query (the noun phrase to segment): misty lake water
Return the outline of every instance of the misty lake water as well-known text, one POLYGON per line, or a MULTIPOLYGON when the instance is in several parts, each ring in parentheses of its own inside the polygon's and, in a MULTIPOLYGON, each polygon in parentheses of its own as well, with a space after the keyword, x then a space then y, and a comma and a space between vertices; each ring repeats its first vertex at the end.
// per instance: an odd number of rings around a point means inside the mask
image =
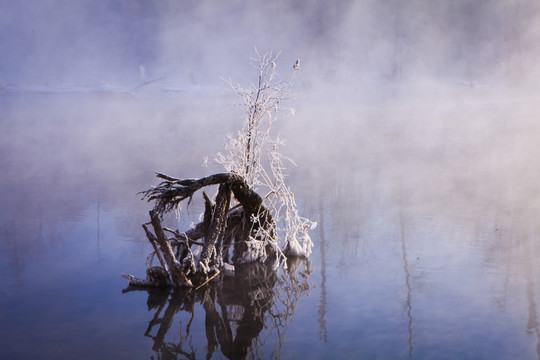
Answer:
MULTIPOLYGON (((140 226, 147 221, 150 206, 136 194, 156 183, 155 170, 179 177, 198 177, 222 170, 211 159, 222 147, 226 134, 240 127, 241 113, 229 106, 235 99, 219 90, 203 94, 176 94, 170 97, 109 93, 10 93, 0 94, 0 204, 0 355, 4 359, 282 358, 287 359, 540 359, 540 326, 537 313, 540 301, 540 162, 540 124, 533 100, 465 88, 428 99, 389 92, 385 100, 357 102, 346 99, 315 99, 315 95, 299 100, 295 117, 280 120, 277 131, 288 140, 282 151, 294 158, 298 166, 290 168, 289 181, 303 215, 319 223, 311 234, 315 245, 309 261, 290 261, 288 270, 273 272, 262 266, 246 267, 199 292, 129 289, 121 273, 143 276, 150 247, 140 226), (209 167, 200 166, 205 156, 209 156, 209 167)), ((200 215, 198 199, 178 219, 169 218, 170 226, 185 228, 200 215)))

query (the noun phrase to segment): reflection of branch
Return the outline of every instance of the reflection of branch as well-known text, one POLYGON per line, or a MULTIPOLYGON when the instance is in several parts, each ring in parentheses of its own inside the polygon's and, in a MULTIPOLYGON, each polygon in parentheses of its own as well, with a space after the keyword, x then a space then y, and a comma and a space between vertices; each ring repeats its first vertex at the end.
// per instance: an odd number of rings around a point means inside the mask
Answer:
POLYGON ((273 358, 280 358, 281 349, 285 341, 285 336, 288 329, 291 324, 296 310, 296 306, 301 296, 307 294, 311 289, 308 283, 308 279, 313 271, 310 261, 306 258, 290 257, 287 260, 287 268, 286 273, 278 279, 278 284, 275 291, 276 295, 274 298, 273 305, 268 311, 268 320, 272 325, 271 329, 276 331, 278 339, 277 348, 271 356, 273 358))
POLYGON ((154 339, 154 343, 153 350, 156 351, 162 347, 164 340, 166 334, 170 328, 174 319, 175 314, 180 310, 182 303, 182 297, 174 294, 181 290, 175 289, 172 294, 169 300, 169 303, 166 309, 162 318, 153 320, 154 324, 150 324, 145 335, 154 339), (152 337, 149 333, 152 327, 159 323, 160 325, 156 337, 152 337))
MULTIPOLYGON (((288 271, 280 276, 268 265, 255 263, 238 266, 234 276, 219 275, 217 279, 198 291, 192 289, 172 288, 158 289, 150 288, 138 289, 149 292, 148 308, 157 309, 144 335, 154 340, 153 348, 159 358, 175 358, 180 357, 188 359, 196 359, 196 350, 191 347, 191 351, 184 351, 183 346, 190 335, 190 328, 194 319, 195 308, 198 302, 205 312, 206 345, 207 358, 211 358, 216 351, 231 359, 243 359, 249 356, 264 357, 262 353, 261 332, 266 329, 265 339, 275 330, 279 339, 276 350, 272 357, 279 357, 285 334, 292 321, 297 303, 301 296, 309 292, 310 287, 307 281, 312 272, 308 259, 288 259, 288 271), (180 339, 177 344, 164 342, 165 336, 170 329, 177 313, 182 310, 190 314, 185 335, 180 334, 180 339), (159 326, 156 336, 149 335, 155 326, 159 326)), ((138 288, 128 288, 125 292, 136 290, 138 288)))
POLYGON ((159 306, 153 318, 149 323, 146 331, 144 335, 148 337, 152 337, 150 334, 151 331, 154 326, 160 324, 161 322, 161 318, 160 320, 159 316, 165 305, 165 302, 159 306))
MULTIPOLYGON (((195 353, 196 354, 195 350, 191 344, 191 342, 190 341, 190 346, 191 352, 189 353, 183 351, 183 344, 185 340, 186 339, 190 338, 191 340, 190 333, 190 329, 192 322, 194 318, 194 314, 195 313, 191 312, 191 317, 186 327, 186 334, 184 337, 180 332, 179 342, 179 344, 175 346, 175 351, 177 354, 181 354, 185 356, 187 360, 188 359, 195 359, 196 357, 195 353)), ((180 330, 181 332, 182 327, 180 325, 180 330)))

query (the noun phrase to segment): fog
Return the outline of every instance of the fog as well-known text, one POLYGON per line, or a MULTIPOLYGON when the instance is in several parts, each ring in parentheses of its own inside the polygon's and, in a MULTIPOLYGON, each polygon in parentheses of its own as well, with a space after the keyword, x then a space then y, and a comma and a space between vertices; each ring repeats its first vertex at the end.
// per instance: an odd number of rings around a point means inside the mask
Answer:
MULTIPOLYGON (((78 237, 95 241, 91 250, 117 278, 127 265, 143 269, 148 245, 140 228, 150 207, 136 194, 155 183, 155 170, 179 177, 198 177, 224 170, 212 159, 224 147, 226 134, 240 129, 243 114, 224 79, 247 86, 256 81, 257 71, 250 63, 257 51, 279 53, 277 68, 282 79, 288 79, 298 58, 301 66, 294 76, 293 95, 282 104, 296 110, 280 112, 272 130, 287 140, 281 151, 297 163, 288 169, 290 183, 303 214, 320 223, 313 233, 315 280, 320 288, 320 305, 309 301, 306 309, 318 308, 322 354, 330 354, 325 345, 339 337, 336 310, 377 307, 382 313, 375 323, 394 311, 391 305, 377 303, 377 298, 405 298, 405 313, 399 305, 395 313, 407 314, 409 356, 416 354, 415 334, 427 328, 418 313, 431 311, 440 318, 443 335, 453 315, 464 325, 472 312, 482 320, 480 299, 490 298, 497 304, 486 320, 504 313, 511 329, 539 334, 534 296, 537 285, 540 196, 540 130, 538 100, 540 93, 540 6, 535 0, 367 1, 306 2, 302 1, 184 1, 0 0, 0 161, 1 185, 0 270, 3 278, 15 277, 17 287, 33 281, 29 278, 48 256, 77 242, 78 237), (457 316, 438 304, 455 295, 463 299, 457 316), (350 299, 350 283, 375 295, 350 299), (74 232, 78 220, 85 229, 74 232)), ((425 336, 424 342, 450 347, 444 336, 425 336)), ((447 331, 469 334, 465 327, 447 331)), ((438 353, 428 346, 423 356, 438 353)), ((359 331, 358 325, 349 324, 351 331, 359 331)), ((490 326, 477 325, 481 332, 490 326)))
MULTIPOLYGON (((227 90, 223 77, 247 86, 256 79, 248 60, 255 55, 255 50, 281 52, 278 61, 280 74, 286 79, 296 58, 301 58, 301 70, 296 78, 296 89, 300 96, 286 104, 298 109, 296 118, 284 118, 284 136, 293 144, 299 138, 303 143, 293 150, 303 156, 302 149, 309 149, 305 161, 315 161, 312 150, 325 150, 316 156, 323 159, 337 153, 344 162, 367 153, 387 158, 386 153, 404 156, 408 154, 424 166, 431 153, 441 165, 439 152, 456 167, 443 169, 458 174, 460 165, 481 171, 500 166, 506 176, 519 165, 525 171, 528 156, 535 156, 533 119, 536 114, 535 100, 540 76, 538 63, 539 7, 535 1, 465 1, 439 2, 415 1, 342 1, 330 4, 308 4, 301 1, 237 1, 218 4, 213 1, 184 2, 170 1, 4 1, 0 1, 0 43, 3 49, 0 64, 0 86, 5 94, 32 92, 115 92, 144 97, 176 96, 177 109, 200 119, 214 116, 200 112, 196 114, 179 105, 197 101, 231 119, 242 116, 225 106, 238 102, 227 90)), ((92 132, 104 131, 110 112, 101 108, 96 115, 92 132)), ((130 130, 147 121, 147 113, 129 119, 130 130)), ((205 138, 214 143, 224 135, 221 128, 205 138)), ((149 112, 166 112, 157 105, 149 112)), ((88 102, 92 112, 97 107, 88 102)), ((82 111, 80 102, 75 111, 82 111)))
POLYGON ((248 2, 236 1, 220 4, 210 1, 189 2, 167 1, 70 1, 52 0, 23 2, 4 0, 1 4, 1 26, 0 39, 3 47, 0 74, 3 81, 17 86, 110 83, 127 86, 140 84, 141 76, 150 79, 164 78, 174 84, 184 84, 195 81, 201 84, 221 84, 220 77, 242 80, 249 68, 244 65, 256 46, 262 51, 282 51, 283 68, 288 67, 297 57, 302 59, 303 81, 313 83, 325 81, 333 85, 348 83, 357 85, 371 81, 404 82, 445 82, 445 85, 476 82, 505 83, 538 79, 537 59, 538 5, 533 1, 468 1, 437 2, 415 1, 342 1, 330 4, 308 4, 302 1, 248 2))
POLYGON ((50 173, 55 180, 70 175, 98 184, 119 183, 123 187, 105 187, 109 200, 136 201, 135 193, 152 183, 154 170, 181 176, 199 176, 222 170, 212 159, 222 148, 226 134, 239 128, 242 115, 236 98, 223 79, 249 86, 257 74, 249 62, 256 50, 279 52, 278 71, 287 79, 297 58, 302 61, 293 86, 296 96, 284 104, 296 108, 296 116, 283 112, 274 130, 288 141, 283 151, 299 165, 288 169, 301 201, 309 202, 314 193, 354 194, 358 190, 388 193, 396 208, 406 207, 421 214, 436 214, 452 224, 470 218, 520 217, 519 228, 532 226, 540 204, 538 126, 539 63, 540 7, 535 1, 347 1, 313 4, 297 1, 237 1, 219 5, 214 1, 10 1, 0 0, 0 78, 2 113, 2 171, 12 186, 23 181, 33 182, 50 173), (206 156, 210 167, 200 166, 206 156))

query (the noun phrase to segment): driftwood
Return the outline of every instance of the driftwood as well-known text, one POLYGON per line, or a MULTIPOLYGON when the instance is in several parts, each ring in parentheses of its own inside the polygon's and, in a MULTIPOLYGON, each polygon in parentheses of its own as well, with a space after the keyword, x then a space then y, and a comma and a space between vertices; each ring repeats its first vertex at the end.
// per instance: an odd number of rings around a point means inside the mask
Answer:
POLYGON ((123 275, 131 285, 156 286, 175 285, 199 288, 223 269, 228 270, 234 269, 234 265, 265 259, 274 256, 279 249, 276 244, 276 225, 270 212, 264 207, 262 198, 247 185, 243 177, 233 173, 220 173, 197 179, 180 179, 157 173, 157 177, 163 180, 160 184, 141 193, 143 198, 155 203, 154 209, 150 211, 150 222, 142 225, 146 235, 161 266, 148 266, 146 279, 139 279, 129 275, 123 275), (161 223, 163 214, 176 209, 182 201, 187 200, 189 205, 195 192, 210 185, 219 185, 217 196, 214 203, 203 191, 205 202, 204 220, 193 228, 185 232, 164 228, 161 223), (195 247, 202 247, 197 260, 191 250, 195 247), (238 205, 231 207, 231 195, 237 200, 238 205), (165 233, 173 235, 169 239, 165 233), (153 227, 153 232, 149 229, 149 225, 153 227))

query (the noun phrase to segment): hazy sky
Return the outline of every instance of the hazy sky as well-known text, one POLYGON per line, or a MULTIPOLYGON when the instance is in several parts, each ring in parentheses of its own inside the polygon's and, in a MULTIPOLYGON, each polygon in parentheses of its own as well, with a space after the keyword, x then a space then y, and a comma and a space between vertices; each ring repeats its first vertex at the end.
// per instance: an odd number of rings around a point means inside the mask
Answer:
POLYGON ((374 0, 325 2, 321 1, 235 1, 49 0, 0 0, 0 80, 18 85, 73 84, 81 85, 99 83, 136 84, 142 80, 165 77, 170 82, 185 84, 194 80, 202 84, 220 83, 220 77, 241 78, 255 46, 261 51, 282 51, 280 60, 288 69, 298 57, 309 79, 331 82, 362 81, 413 81, 433 79, 498 82, 539 76, 537 61, 540 5, 534 0, 458 0, 446 1, 410 0, 374 0))

